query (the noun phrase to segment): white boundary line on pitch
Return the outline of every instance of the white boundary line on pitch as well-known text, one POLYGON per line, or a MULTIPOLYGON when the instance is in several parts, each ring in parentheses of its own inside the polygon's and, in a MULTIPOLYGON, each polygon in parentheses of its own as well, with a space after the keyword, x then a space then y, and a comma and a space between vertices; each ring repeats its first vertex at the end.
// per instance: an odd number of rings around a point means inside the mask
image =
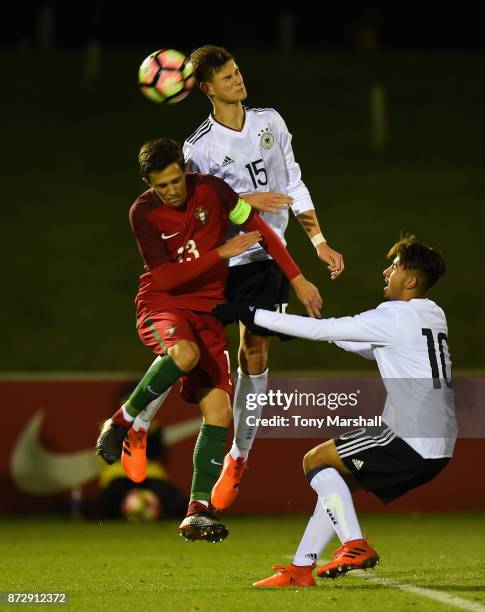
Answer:
POLYGON ((434 600, 454 607, 473 612, 485 612, 485 606, 478 602, 468 600, 440 591, 416 586, 412 584, 402 583, 385 578, 367 575, 365 571, 361 570, 353 570, 351 576, 357 575, 367 581, 380 584, 434 600))
MULTIPOLYGON (((432 599, 441 603, 472 612, 485 612, 485 606, 478 602, 474 602, 469 600, 463 599, 457 596, 431 589, 420 587, 410 584, 397 582, 386 578, 369 575, 363 570, 353 570, 347 574, 350 577, 357 577, 362 578, 367 581, 408 592, 413 594, 432 599)), ((288 558, 293 559, 293 555, 284 555, 288 558)), ((325 562, 331 560, 320 559, 325 562)))

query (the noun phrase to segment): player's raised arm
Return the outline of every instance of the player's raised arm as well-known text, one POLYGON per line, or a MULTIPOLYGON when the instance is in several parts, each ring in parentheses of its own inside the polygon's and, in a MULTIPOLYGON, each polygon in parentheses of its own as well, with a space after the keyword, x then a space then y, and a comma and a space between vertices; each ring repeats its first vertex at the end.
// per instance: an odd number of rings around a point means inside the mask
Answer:
POLYGON ((342 255, 328 246, 320 228, 315 209, 309 192, 302 179, 300 167, 295 158, 291 143, 292 137, 281 115, 273 109, 272 116, 272 123, 284 156, 286 169, 288 174, 288 194, 292 197, 293 201, 291 206, 292 210, 316 249, 318 257, 327 264, 332 280, 338 277, 344 271, 344 264, 342 255))
POLYGON ((337 279, 344 270, 344 263, 342 255, 329 246, 321 231, 315 209, 297 214, 297 218, 316 250, 318 258, 326 264, 332 280, 337 279))

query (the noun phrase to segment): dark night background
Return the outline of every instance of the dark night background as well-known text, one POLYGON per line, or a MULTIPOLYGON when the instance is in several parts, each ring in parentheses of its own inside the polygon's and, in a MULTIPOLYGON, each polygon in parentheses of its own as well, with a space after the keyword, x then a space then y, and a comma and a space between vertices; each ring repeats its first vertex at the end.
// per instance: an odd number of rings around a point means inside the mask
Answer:
POLYGON ((35 42, 39 16, 49 5, 55 14, 55 45, 65 48, 82 46, 89 38, 95 38, 105 45, 124 48, 175 44, 189 48, 211 41, 234 46, 272 46, 278 43, 279 21, 289 14, 294 19, 294 39, 296 44, 315 45, 319 47, 349 49, 361 46, 363 33, 374 31, 380 47, 387 49, 460 50, 480 50, 485 48, 485 39, 479 6, 475 3, 450 4, 431 2, 319 3, 279 3, 277 10, 268 3, 206 4, 180 8, 176 3, 150 2, 116 2, 112 0, 91 0, 86 2, 72 1, 12 3, 2 8, 2 46, 16 45, 22 40, 35 42))
MULTIPOLYGON (((2 371, 144 371, 152 359, 134 330, 134 298, 141 266, 127 218, 129 206, 143 188, 138 176, 136 160, 140 145, 149 138, 166 134, 182 141, 205 119, 211 107, 198 90, 174 107, 157 106, 142 97, 136 87, 137 68, 145 56, 158 48, 172 47, 187 53, 205 42, 225 45, 235 54, 249 90, 249 106, 272 106, 281 112, 294 136, 293 146, 329 244, 343 253, 347 268, 340 280, 331 284, 297 223, 292 220, 288 231, 289 247, 308 278, 318 285, 325 300, 325 316, 344 316, 373 307, 381 300, 386 251, 404 230, 414 232, 422 240, 442 248, 450 269, 433 296, 447 311, 454 365, 463 371, 485 368, 483 305, 485 186, 483 143, 485 139, 485 39, 478 9, 470 2, 446 6, 435 3, 322 3, 318 9, 306 3, 276 10, 262 4, 216 5, 166 8, 162 2, 106 2, 32 2, 2 6, 0 56, 3 82, 0 111, 2 122, 1 183, 4 260, 1 311, 3 342, 0 365, 2 371), (376 143, 374 114, 376 95, 384 127, 383 140, 376 143)), ((324 370, 374 367, 329 345, 299 342, 273 347, 273 369, 324 370)))

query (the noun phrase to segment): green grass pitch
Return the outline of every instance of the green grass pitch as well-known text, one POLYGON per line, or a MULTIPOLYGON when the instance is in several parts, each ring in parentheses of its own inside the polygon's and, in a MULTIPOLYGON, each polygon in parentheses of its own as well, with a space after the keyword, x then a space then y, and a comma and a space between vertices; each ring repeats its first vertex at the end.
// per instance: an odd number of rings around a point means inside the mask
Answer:
MULTIPOLYGON (((271 564, 289 563, 306 523, 305 516, 246 517, 226 516, 230 534, 225 542, 214 545, 203 542, 185 543, 177 534, 177 522, 169 521, 152 524, 77 522, 53 519, 17 520, 4 519, 0 524, 0 591, 68 591, 70 600, 67 607, 72 610, 176 610, 193 611, 304 610, 375 611, 388 610, 439 611, 462 609, 485 611, 485 517, 476 514, 450 515, 372 515, 362 516, 362 525, 371 542, 381 555, 381 563, 376 569, 331 580, 318 579, 317 587, 308 589, 256 589, 251 587, 252 582, 273 574, 271 564), (444 602, 428 597, 430 592, 442 598, 444 602)), ((327 558, 335 544, 324 553, 327 558)))

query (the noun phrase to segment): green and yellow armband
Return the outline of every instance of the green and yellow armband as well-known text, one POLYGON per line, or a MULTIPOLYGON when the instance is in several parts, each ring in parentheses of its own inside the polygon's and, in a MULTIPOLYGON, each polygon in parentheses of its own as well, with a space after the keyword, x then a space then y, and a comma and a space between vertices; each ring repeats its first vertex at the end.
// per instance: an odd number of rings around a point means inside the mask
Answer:
POLYGON ((240 197, 237 202, 235 207, 230 211, 229 216, 230 221, 234 224, 240 225, 246 222, 252 210, 250 204, 240 197))

